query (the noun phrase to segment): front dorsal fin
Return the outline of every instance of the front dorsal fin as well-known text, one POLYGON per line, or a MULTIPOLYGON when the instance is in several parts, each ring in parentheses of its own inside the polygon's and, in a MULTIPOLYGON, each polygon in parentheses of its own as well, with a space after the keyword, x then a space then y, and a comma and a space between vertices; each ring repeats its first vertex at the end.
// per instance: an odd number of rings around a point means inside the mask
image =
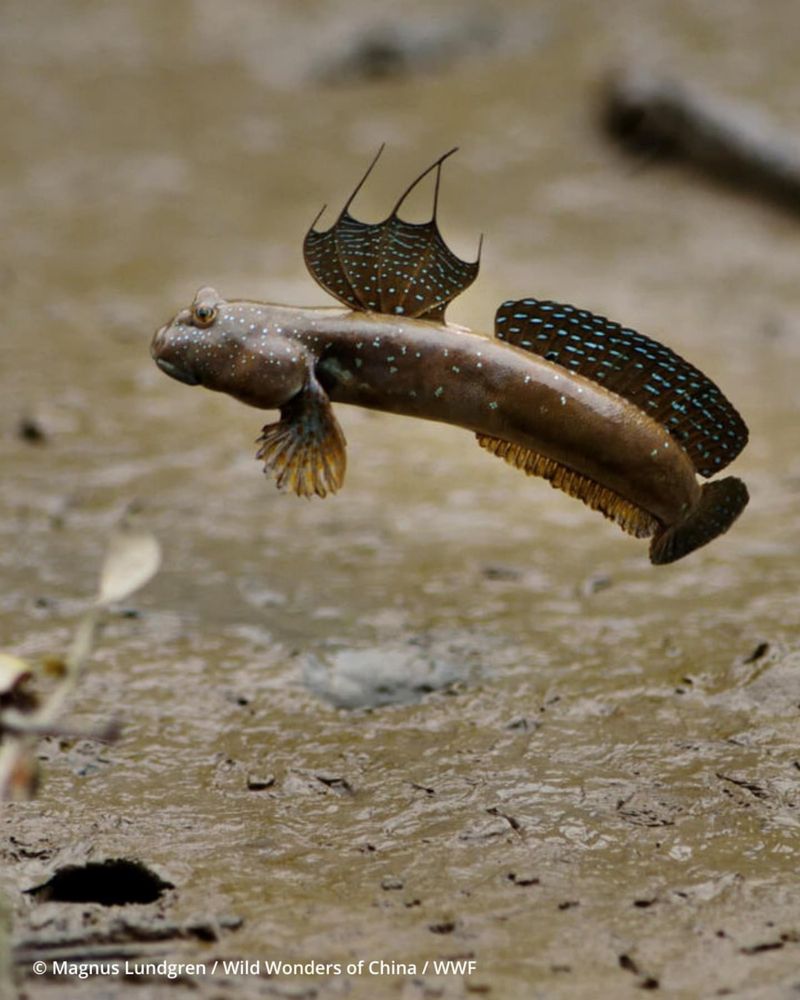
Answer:
POLYGON ((661 424, 685 449, 697 471, 705 477, 713 475, 731 462, 747 443, 747 427, 739 414, 714 383, 673 351, 637 332, 584 310, 554 302, 526 298, 502 303, 495 316, 495 335, 500 339, 541 356, 598 383, 633 403, 661 424))
POLYGON ((480 251, 475 262, 463 261, 452 252, 441 237, 436 217, 442 162, 457 150, 448 151, 418 176, 399 198, 390 215, 382 223, 368 224, 355 219, 349 212, 349 207, 369 175, 382 151, 383 146, 349 198, 333 226, 324 232, 314 229, 319 216, 315 219, 304 240, 304 259, 311 274, 322 287, 352 309, 442 321, 447 304, 474 281, 478 274, 480 251), (399 218, 398 212, 406 198, 422 179, 435 169, 436 177, 432 218, 424 223, 411 223, 399 218))

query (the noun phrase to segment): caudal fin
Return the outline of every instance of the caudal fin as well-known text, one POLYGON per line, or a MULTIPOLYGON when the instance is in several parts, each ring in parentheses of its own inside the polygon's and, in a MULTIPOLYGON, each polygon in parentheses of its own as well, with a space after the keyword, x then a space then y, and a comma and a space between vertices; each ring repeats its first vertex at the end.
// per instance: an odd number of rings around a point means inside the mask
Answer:
POLYGON ((656 565, 674 562, 727 531, 748 503, 749 495, 745 484, 735 476, 703 484, 699 503, 684 521, 666 528, 654 537, 650 546, 650 561, 656 565))

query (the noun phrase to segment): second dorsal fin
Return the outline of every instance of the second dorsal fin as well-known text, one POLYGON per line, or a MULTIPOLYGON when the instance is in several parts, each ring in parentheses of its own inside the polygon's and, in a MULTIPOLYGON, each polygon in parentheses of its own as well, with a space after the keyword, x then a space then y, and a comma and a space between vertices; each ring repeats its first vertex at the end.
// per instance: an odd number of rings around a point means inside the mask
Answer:
POLYGON ((697 471, 705 477, 711 476, 731 462, 747 443, 747 427, 739 414, 713 382, 670 349, 633 330, 587 311, 555 302, 526 298, 521 300, 503 302, 495 316, 495 335, 500 339, 541 356, 598 383, 633 403, 664 426, 686 451, 697 471))
POLYGON ((304 258, 309 271, 319 284, 352 309, 442 321, 447 304, 470 285, 478 275, 480 252, 475 262, 463 261, 452 252, 441 237, 436 218, 442 162, 453 153, 455 148, 442 156, 416 178, 399 199, 389 216, 382 223, 368 224, 355 219, 349 212, 350 205, 377 161, 380 151, 348 200, 333 226, 325 231, 317 231, 313 222, 304 240, 304 258), (397 214, 404 200, 422 179, 436 169, 436 180, 432 218, 424 223, 413 223, 400 219, 397 214))

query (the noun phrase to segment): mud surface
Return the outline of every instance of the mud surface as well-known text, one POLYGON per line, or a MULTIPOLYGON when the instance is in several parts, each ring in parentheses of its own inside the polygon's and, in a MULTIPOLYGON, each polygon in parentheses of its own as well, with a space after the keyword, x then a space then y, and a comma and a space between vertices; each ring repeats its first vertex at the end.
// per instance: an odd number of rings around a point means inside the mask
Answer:
POLYGON ((143 595, 112 617, 69 723, 78 727, 121 715, 126 727, 118 745, 43 741, 44 786, 37 800, 4 810, 0 886, 15 909, 21 990, 31 999, 120 997, 628 997, 646 988, 674 996, 790 997, 800 988, 800 750, 798 375, 800 371, 800 227, 795 219, 666 164, 636 169, 598 131, 592 96, 608 68, 642 59, 732 99, 759 103, 785 129, 798 131, 797 4, 665 2, 442 4, 374 4, 187 0, 7 3, 0 13, 2 368, 0 372, 0 636, 3 648, 28 657, 61 651, 89 592, 108 530, 132 500, 165 545, 165 569, 143 595), (321 204, 339 205, 382 140, 389 149, 358 205, 361 218, 378 219, 413 173, 453 144, 463 149, 447 167, 439 215, 447 238, 466 257, 486 233, 482 277, 451 309, 451 319, 488 331, 500 300, 529 293, 574 302, 622 320, 669 344, 716 378, 747 418, 753 438, 734 469, 751 487, 752 505, 726 538, 669 568, 650 567, 644 546, 570 499, 503 466, 457 429, 341 409, 349 446, 348 484, 338 497, 308 504, 276 493, 251 459, 263 417, 227 399, 168 381, 147 354, 151 332, 207 282, 226 294, 313 305, 327 300, 303 270, 299 241, 321 204), (33 976, 33 959, 206 961, 224 958, 416 964, 381 975, 226 975, 33 976), (151 902, 105 905, 27 893, 66 868, 122 862, 159 890, 151 902), (435 976, 425 961, 474 958, 475 972, 435 976))

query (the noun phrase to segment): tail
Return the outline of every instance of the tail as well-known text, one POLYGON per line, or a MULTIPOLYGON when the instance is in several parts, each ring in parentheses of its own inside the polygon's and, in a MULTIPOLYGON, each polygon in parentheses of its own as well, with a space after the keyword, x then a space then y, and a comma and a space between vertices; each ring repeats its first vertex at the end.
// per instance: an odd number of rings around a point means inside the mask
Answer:
POLYGON ((735 476, 703 484, 699 502, 684 521, 665 528, 653 538, 650 547, 650 562, 657 565, 676 561, 727 531, 748 503, 749 495, 745 484, 735 476))

